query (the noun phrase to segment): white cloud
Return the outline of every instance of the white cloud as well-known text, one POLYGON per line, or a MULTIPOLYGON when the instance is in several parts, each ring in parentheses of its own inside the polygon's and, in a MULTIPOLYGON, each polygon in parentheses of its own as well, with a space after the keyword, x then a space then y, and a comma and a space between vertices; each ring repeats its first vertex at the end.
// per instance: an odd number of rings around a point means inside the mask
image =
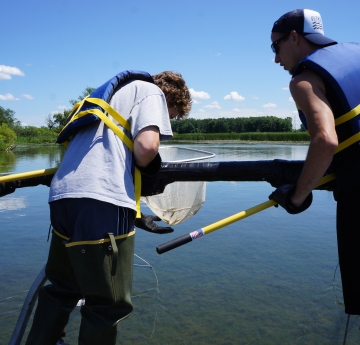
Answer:
POLYGON ((282 90, 288 91, 289 89, 289 87, 283 87, 282 90))
POLYGON ((203 113, 206 111, 203 109, 199 109, 198 112, 203 113))
POLYGON ((59 109, 57 110, 51 111, 50 114, 52 115, 56 114, 60 112, 61 113, 62 111, 70 109, 69 107, 63 105, 59 105, 57 108, 59 109))
POLYGON ((9 101, 19 100, 20 99, 15 97, 11 94, 9 93, 4 95, 0 94, 0 100, 9 101))
POLYGON ((251 96, 253 99, 258 100, 260 98, 256 96, 251 96))
POLYGON ((10 66, 0 65, 0 80, 8 80, 12 79, 12 75, 24 76, 25 75, 19 68, 10 66))
POLYGON ((212 103, 205 106, 204 107, 204 108, 217 109, 221 109, 221 108, 218 102, 216 101, 212 102, 212 103))
POLYGON ((290 97, 289 98, 289 102, 294 102, 294 98, 290 97))
POLYGON ((267 109, 268 108, 276 108, 277 107, 276 104, 270 103, 266 104, 265 103, 262 107, 267 109))
POLYGON ((34 98, 34 97, 28 94, 22 94, 21 96, 30 100, 33 100, 34 98))
POLYGON ((199 104, 202 102, 200 102, 195 99, 194 98, 192 104, 199 104))
POLYGON ((235 108, 231 111, 237 112, 241 112, 241 110, 237 108, 235 108))
POLYGON ((206 92, 202 91, 195 91, 194 89, 190 88, 189 90, 191 95, 193 99, 200 99, 204 100, 206 99, 210 99, 210 95, 206 92))
POLYGON ((230 94, 225 96, 224 99, 224 100, 228 100, 241 101, 245 100, 245 98, 237 93, 236 91, 232 91, 234 92, 230 92, 230 94))

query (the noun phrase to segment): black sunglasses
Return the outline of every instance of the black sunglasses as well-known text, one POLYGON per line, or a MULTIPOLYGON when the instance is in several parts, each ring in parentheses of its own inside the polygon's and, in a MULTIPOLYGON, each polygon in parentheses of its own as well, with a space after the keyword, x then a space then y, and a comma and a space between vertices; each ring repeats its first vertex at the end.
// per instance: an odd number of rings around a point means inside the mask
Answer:
POLYGON ((278 54, 279 52, 278 44, 284 39, 290 35, 290 33, 288 33, 286 34, 278 39, 279 40, 274 41, 271 45, 271 50, 272 48, 273 53, 278 54))

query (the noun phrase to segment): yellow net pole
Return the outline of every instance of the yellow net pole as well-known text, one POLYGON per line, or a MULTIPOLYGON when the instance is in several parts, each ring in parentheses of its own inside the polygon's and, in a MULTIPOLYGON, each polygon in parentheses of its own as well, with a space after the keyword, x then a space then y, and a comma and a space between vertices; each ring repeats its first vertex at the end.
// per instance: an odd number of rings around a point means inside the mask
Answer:
MULTIPOLYGON (((156 251, 160 254, 164 253, 168 251, 176 248, 193 240, 215 231, 226 226, 250 216, 266 209, 277 204, 274 200, 269 200, 248 209, 235 214, 231 216, 197 230, 162 244, 156 247, 156 251)), ((319 182, 317 186, 319 186, 331 181, 336 178, 335 174, 330 174, 323 177, 319 182)))
POLYGON ((0 183, 11 182, 13 181, 25 179, 37 177, 54 174, 57 170, 59 168, 47 168, 49 169, 44 169, 27 172, 14 174, 3 176, 0 177, 0 183))

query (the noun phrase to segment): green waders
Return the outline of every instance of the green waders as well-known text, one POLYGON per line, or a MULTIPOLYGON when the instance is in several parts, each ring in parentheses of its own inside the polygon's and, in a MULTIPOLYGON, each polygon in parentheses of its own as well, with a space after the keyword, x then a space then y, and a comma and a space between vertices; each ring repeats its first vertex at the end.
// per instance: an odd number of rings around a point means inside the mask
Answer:
POLYGON ((25 345, 51 345, 56 343, 68 321, 69 315, 76 305, 79 299, 85 297, 85 304, 81 308, 82 317, 79 334, 79 345, 112 345, 116 343, 117 323, 131 314, 133 308, 131 301, 132 280, 134 247, 134 231, 129 234, 115 237, 109 233, 109 238, 97 241, 90 241, 66 243, 66 239, 54 230, 46 270, 46 274, 51 284, 42 288, 39 294, 39 299, 32 327, 25 345))

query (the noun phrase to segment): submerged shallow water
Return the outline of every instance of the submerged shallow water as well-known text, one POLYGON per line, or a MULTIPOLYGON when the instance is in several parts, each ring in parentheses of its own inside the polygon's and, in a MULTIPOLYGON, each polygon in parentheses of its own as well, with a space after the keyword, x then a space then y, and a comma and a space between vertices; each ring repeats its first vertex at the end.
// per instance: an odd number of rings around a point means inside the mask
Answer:
MULTIPOLYGON (((197 214, 185 222, 174 226, 174 233, 165 235, 152 234, 139 229, 136 235, 136 253, 153 267, 134 266, 133 315, 118 326, 118 344, 329 344, 342 344, 346 320, 342 303, 341 282, 338 268, 335 223, 335 204, 331 192, 315 191, 313 205, 304 213, 290 216, 283 209, 273 207, 159 256, 154 249, 158 245, 266 201, 273 188, 267 182, 207 182, 206 202, 197 214)), ((47 199, 48 188, 44 186, 19 189, 14 193, 0 199, 0 263, 0 344, 7 344, 10 338, 28 289, 45 263, 49 245, 47 241, 49 222, 47 199)), ((286 159, 301 160, 306 156, 307 146, 297 145, 231 144, 184 145, 184 146, 214 152, 213 161, 286 159)), ((33 149, 19 148, 13 153, 0 153, 0 173, 13 173, 55 167, 61 161, 62 151, 57 146, 33 149)), ((76 344, 80 314, 77 308, 72 314, 67 330, 66 342, 76 344)), ((360 343, 360 318, 352 316, 350 321, 347 345, 360 343)), ((142 261, 136 257, 135 263, 142 265, 142 261)), ((143 205, 143 212, 152 213, 143 205)))

